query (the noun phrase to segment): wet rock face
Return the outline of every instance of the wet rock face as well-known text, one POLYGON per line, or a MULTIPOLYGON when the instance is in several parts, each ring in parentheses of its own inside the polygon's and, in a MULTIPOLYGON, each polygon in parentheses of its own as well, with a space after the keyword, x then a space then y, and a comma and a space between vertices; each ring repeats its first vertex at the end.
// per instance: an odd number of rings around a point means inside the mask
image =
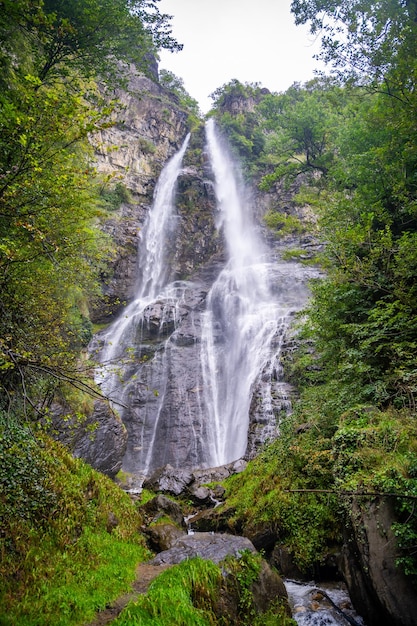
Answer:
POLYGON ((148 525, 156 522, 162 517, 168 516, 177 526, 183 526, 185 529, 184 514, 179 504, 167 497, 161 494, 159 494, 140 507, 141 512, 145 518, 148 525))
POLYGON ((217 502, 224 494, 224 490, 219 484, 212 488, 208 489, 203 485, 214 482, 221 481, 234 474, 242 472, 246 468, 247 464, 243 459, 236 462, 215 468, 202 469, 193 471, 182 468, 175 468, 169 464, 155 470, 143 483, 144 488, 157 492, 167 493, 176 496, 180 496, 187 499, 191 498, 198 504, 206 504, 210 502, 209 506, 214 506, 217 502))
POLYGON ((72 415, 71 408, 63 404, 54 404, 51 409, 52 424, 50 430, 52 435, 67 446, 75 457, 81 458, 98 470, 112 478, 118 473, 122 465, 122 459, 126 451, 127 439, 127 431, 117 414, 110 407, 108 402, 96 400, 94 404, 94 410, 81 421, 72 415))
POLYGON ((92 304, 90 315, 95 323, 108 323, 133 296, 137 275, 137 254, 140 234, 151 204, 156 183, 163 166, 178 149, 188 132, 187 114, 179 108, 176 98, 157 83, 142 75, 131 65, 127 90, 118 90, 113 96, 119 100, 120 108, 114 115, 115 125, 94 135, 91 139, 95 152, 96 169, 101 173, 110 176, 114 184, 119 183, 128 191, 126 199, 102 225, 102 229, 110 236, 116 252, 102 276, 103 298, 92 304))
POLYGON ((417 606, 417 594, 413 581, 399 570, 395 563, 401 554, 391 527, 396 520, 391 500, 375 498, 372 502, 353 502, 350 519, 352 526, 346 539, 341 567, 353 602, 357 611, 362 614, 368 626, 379 626, 386 623, 392 626, 412 626, 416 624, 417 606))

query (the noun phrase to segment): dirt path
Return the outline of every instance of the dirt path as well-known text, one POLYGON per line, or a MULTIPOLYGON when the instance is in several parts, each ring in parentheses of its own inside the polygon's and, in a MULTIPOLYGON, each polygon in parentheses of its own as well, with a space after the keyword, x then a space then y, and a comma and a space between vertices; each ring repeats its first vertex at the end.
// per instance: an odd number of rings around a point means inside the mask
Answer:
POLYGON ((116 599, 114 603, 107 608, 99 612, 95 619, 86 626, 104 626, 111 623, 122 611, 129 602, 136 600, 138 596, 145 593, 153 579, 157 577, 161 572, 170 567, 170 565, 158 565, 140 564, 137 569, 136 574, 136 578, 132 587, 132 591, 116 599))

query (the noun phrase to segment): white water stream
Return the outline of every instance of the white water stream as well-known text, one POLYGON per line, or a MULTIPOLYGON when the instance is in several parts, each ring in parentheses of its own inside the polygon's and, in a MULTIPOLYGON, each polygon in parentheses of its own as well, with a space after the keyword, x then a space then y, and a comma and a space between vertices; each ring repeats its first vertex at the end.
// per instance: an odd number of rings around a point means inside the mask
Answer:
POLYGON ((364 621, 355 611, 352 606, 348 593, 343 583, 324 584, 316 585, 313 583, 305 583, 293 581, 284 581, 289 598, 289 602, 293 613, 293 617, 299 626, 350 626, 364 626, 364 621))
MULTIPOLYGON (((212 119, 207 124, 207 143, 215 181, 215 189, 219 214, 218 225, 223 231, 227 246, 228 262, 217 278, 208 296, 202 335, 202 350, 201 354, 204 380, 204 395, 210 432, 211 462, 213 466, 226 464, 243 456, 246 450, 249 424, 249 414, 255 382, 262 373, 274 367, 274 351, 277 347, 277 337, 282 337, 288 325, 290 315, 305 298, 305 290, 298 291, 295 280, 278 294, 272 285, 277 278, 277 264, 273 264, 257 233, 250 206, 246 200, 241 181, 226 147, 217 133, 212 119)), ((264 387, 263 404, 270 403, 271 388, 264 387)), ((290 264, 284 265, 284 272, 294 268, 290 264)))
MULTIPOLYGON (((128 390, 124 383, 132 378, 133 353, 138 342, 138 331, 146 322, 146 313, 149 306, 155 301, 162 302, 167 316, 174 316, 185 287, 180 283, 167 284, 168 268, 164 254, 167 235, 173 228, 172 222, 174 217, 176 183, 182 167, 182 161, 190 139, 189 133, 184 141, 180 150, 167 162, 160 175, 155 189, 153 203, 139 240, 138 262, 139 276, 137 281, 135 298, 101 337, 103 344, 99 357, 102 365, 96 372, 96 380, 105 395, 112 401, 122 418, 127 401, 126 395, 128 390)), ((142 468, 146 472, 152 452, 152 445, 145 453, 142 468)), ((153 441, 157 423, 156 419, 151 437, 153 441)))

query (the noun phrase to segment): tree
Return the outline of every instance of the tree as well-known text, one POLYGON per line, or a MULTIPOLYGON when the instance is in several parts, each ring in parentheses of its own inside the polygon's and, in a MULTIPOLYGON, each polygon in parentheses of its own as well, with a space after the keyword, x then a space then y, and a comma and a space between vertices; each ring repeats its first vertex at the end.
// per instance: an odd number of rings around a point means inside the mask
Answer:
POLYGON ((185 88, 183 80, 168 70, 160 69, 159 76, 160 84, 172 92, 176 94, 179 99, 181 105, 198 117, 200 114, 198 102, 193 98, 190 95, 185 88))
POLYGON ((345 109, 345 122, 338 126, 333 138, 335 158, 327 174, 327 192, 322 202, 320 223, 326 246, 324 257, 327 278, 313 286, 314 297, 309 313, 314 335, 322 356, 323 370, 329 380, 338 380, 339 392, 360 401, 408 406, 414 412, 417 389, 417 372, 415 366, 417 343, 416 307, 417 233, 417 149, 415 141, 417 32, 415 2, 368 2, 294 1, 292 7, 298 23, 310 22, 313 33, 323 32, 323 58, 335 65, 338 75, 363 87, 350 90, 350 101, 345 109))
POLYGON ((218 88, 209 96, 214 100, 213 112, 219 124, 239 158, 244 162, 247 170, 256 170, 258 159, 263 150, 265 138, 258 122, 256 111, 256 105, 260 102, 270 93, 267 89, 261 88, 258 83, 243 83, 233 78, 230 82, 218 88))
POLYGON ((2 70, 0 83, 0 410, 14 416, 36 416, 51 398, 57 381, 69 381, 83 389, 88 383, 77 367, 80 349, 87 343, 91 333, 87 304, 89 296, 97 292, 100 269, 109 251, 109 246, 96 224, 100 214, 99 179, 92 166, 88 137, 109 124, 114 105, 102 97, 96 81, 116 81, 121 62, 134 61, 145 66, 160 44, 174 49, 179 46, 169 36, 168 17, 157 12, 157 0, 43 0, 5 0, 0 7, 0 66, 2 70))
POLYGON ((291 9, 295 16, 296 24, 310 24, 311 33, 321 38, 322 48, 321 58, 327 63, 331 63, 344 79, 350 78, 358 80, 361 84, 373 83, 377 85, 386 79, 388 70, 396 64, 403 51, 408 50, 409 61, 414 62, 416 57, 411 54, 416 45, 417 19, 417 2, 413 0, 387 0, 382 2, 355 0, 292 0, 291 9))
MULTIPOLYGON (((120 61, 131 62, 146 72, 149 65, 150 55, 155 55, 160 48, 166 48, 174 51, 183 48, 170 35, 170 16, 158 13, 157 0, 48 0, 33 3, 23 0, 11 1, 2 2, 0 22, 3 37, 8 44, 1 54, 3 65, 7 63, 6 57, 10 47, 16 49, 12 42, 18 38, 30 46, 30 54, 24 55, 32 67, 32 73, 43 82, 47 79, 65 78, 70 70, 77 70, 85 77, 98 76, 106 80, 120 80, 121 69, 120 61)), ((17 66, 17 71, 25 68, 17 66)))
POLYGON ((264 150, 264 161, 273 171, 264 176, 261 185, 261 189, 267 189, 271 184, 280 179, 292 180, 300 174, 306 173, 326 175, 333 160, 333 143, 334 127, 339 125, 345 98, 338 84, 331 81, 314 80, 304 85, 295 84, 282 94, 270 94, 257 107, 259 122, 267 137, 264 150))

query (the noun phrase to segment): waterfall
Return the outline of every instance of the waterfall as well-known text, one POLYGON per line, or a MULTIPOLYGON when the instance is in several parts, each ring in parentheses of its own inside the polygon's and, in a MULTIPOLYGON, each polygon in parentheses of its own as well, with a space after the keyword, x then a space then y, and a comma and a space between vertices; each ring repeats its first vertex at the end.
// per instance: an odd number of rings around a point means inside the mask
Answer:
MULTIPOLYGON (((247 449, 250 410, 255 383, 263 373, 269 381, 272 377, 278 337, 283 337, 294 304, 279 298, 272 283, 276 276, 277 266, 272 264, 258 236, 249 205, 245 198, 242 185, 232 160, 216 130, 213 120, 209 120, 206 127, 208 150, 214 176, 219 215, 218 226, 223 231, 228 251, 228 261, 213 285, 207 299, 207 307, 204 317, 201 354, 204 384, 204 397, 209 427, 209 444, 212 466, 226 464, 243 456, 247 449)), ((271 405, 271 388, 264 385, 262 402, 267 406, 271 405)))
MULTIPOLYGON (((167 162, 160 175, 155 189, 153 202, 139 240, 138 255, 138 277, 134 299, 101 337, 102 343, 99 359, 102 365, 96 370, 96 381, 118 411, 123 419, 125 410, 129 403, 129 382, 136 379, 138 370, 138 363, 145 361, 147 357, 140 340, 141 331, 149 322, 153 303, 157 302, 162 307, 161 324, 175 323, 176 311, 185 287, 179 283, 167 284, 169 268, 164 255, 166 238, 174 228, 175 191, 177 179, 181 171, 182 161, 190 139, 189 133, 178 152, 167 162)), ((146 470, 149 464, 148 459, 152 451, 152 444, 147 451, 142 450, 138 456, 145 458, 138 463, 146 470)), ((150 428, 152 432, 150 439, 153 443, 157 420, 150 424, 144 424, 144 428, 150 428)), ((144 448, 141 444, 135 448, 144 448)))
MULTIPOLYGON (((306 269, 299 264, 284 262, 262 242, 253 214, 253 205, 246 197, 240 175, 212 121, 206 127, 207 176, 212 178, 213 184, 204 179, 204 190, 214 186, 215 196, 211 195, 223 262, 217 254, 195 262, 197 269, 188 280, 172 280, 171 259, 173 239, 187 247, 188 240, 174 231, 184 218, 175 211, 176 182, 182 170, 182 160, 189 141, 187 136, 180 150, 163 168, 155 190, 153 202, 140 237, 138 252, 138 276, 133 300, 111 326, 97 336, 100 366, 96 370, 96 380, 121 417, 128 435, 122 470, 138 478, 137 484, 156 469, 167 465, 186 469, 216 467, 255 453, 266 438, 277 436, 280 412, 288 408, 287 386, 282 381, 280 351, 293 312, 300 309, 308 296, 306 269)), ((191 223, 196 214, 191 211, 186 217, 191 223)))

